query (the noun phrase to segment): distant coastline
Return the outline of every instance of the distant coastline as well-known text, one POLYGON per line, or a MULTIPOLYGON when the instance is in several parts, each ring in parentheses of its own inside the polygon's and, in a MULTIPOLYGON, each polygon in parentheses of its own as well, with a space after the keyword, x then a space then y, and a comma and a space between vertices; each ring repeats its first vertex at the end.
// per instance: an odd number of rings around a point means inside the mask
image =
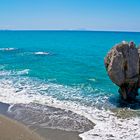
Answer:
POLYGON ((0 29, 0 31, 36 31, 34 32, 38 31, 51 32, 107 32, 105 33, 110 32, 111 32, 115 33, 113 32, 118 33, 140 33, 140 31, 128 31, 114 30, 90 30, 86 29, 82 30, 76 29, 65 29, 67 30, 63 29, 62 30, 60 29, 56 30, 46 29, 0 29))

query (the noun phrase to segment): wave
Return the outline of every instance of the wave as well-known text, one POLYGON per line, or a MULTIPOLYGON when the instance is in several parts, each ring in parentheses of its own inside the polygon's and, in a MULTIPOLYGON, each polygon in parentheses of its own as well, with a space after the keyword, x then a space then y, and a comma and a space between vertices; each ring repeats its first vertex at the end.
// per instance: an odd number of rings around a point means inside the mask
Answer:
POLYGON ((0 48, 1 51, 12 51, 19 50, 17 48, 0 48))
POLYGON ((88 79, 89 81, 96 82, 96 79, 94 78, 90 78, 92 79, 88 79))
POLYGON ((23 75, 27 75, 28 74, 30 70, 29 69, 25 69, 20 71, 16 71, 8 70, 10 71, 6 70, 1 70, 0 72, 0 76, 10 76, 23 75))
MULTIPOLYGON (((81 89, 77 88, 50 83, 46 83, 38 81, 33 80, 29 78, 20 78, 15 77, 7 79, 7 78, 0 79, 0 101, 3 102, 12 104, 29 104, 33 103, 37 104, 46 105, 51 107, 58 108, 68 111, 71 111, 82 116, 83 116, 92 122, 96 124, 93 129, 90 130, 79 135, 84 140, 91 140, 95 139, 102 140, 114 139, 117 140, 124 139, 128 140, 132 139, 139 140, 140 136, 140 118, 136 116, 132 116, 124 118, 118 117, 114 111, 113 113, 110 109, 105 109, 104 106, 98 108, 98 104, 100 104, 100 101, 95 102, 93 105, 86 105, 81 102, 78 101, 81 100, 81 96, 80 92, 82 92, 81 89), (79 98, 78 100, 74 100, 75 98, 79 98), (74 97, 70 99, 71 96, 75 96, 74 97), (62 94, 63 96, 64 97, 60 98, 62 94), (54 93, 54 92, 59 92, 55 94, 54 93)), ((108 97, 104 98, 103 99, 103 105, 107 99, 108 101, 108 97)), ((133 110, 129 109, 132 113, 133 115, 133 110)), ((96 98, 93 102, 99 99, 97 98, 95 97, 96 98)), ((12 106, 11 109, 12 111, 12 106)))
POLYGON ((49 55, 51 53, 47 52, 36 52, 33 54, 38 55, 49 55))

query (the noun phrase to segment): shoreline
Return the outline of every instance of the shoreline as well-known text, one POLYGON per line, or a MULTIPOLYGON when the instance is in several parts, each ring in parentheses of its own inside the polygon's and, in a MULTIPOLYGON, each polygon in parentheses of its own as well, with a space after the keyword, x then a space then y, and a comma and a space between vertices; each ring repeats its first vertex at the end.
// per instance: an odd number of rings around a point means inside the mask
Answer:
POLYGON ((81 139, 78 132, 74 132, 61 130, 48 128, 44 128, 46 129, 39 129, 35 131, 35 132, 41 136, 42 137, 46 139, 44 140, 82 140, 82 137, 81 139))
MULTIPOLYGON (((0 121, 4 122, 6 125, 3 126, 3 128, 0 127, 0 136, 1 136, 1 132, 3 132, 2 138, 0 137, 0 139, 2 139, 10 140, 11 137, 14 139, 15 140, 19 140, 15 138, 17 137, 13 137, 16 135, 16 131, 14 130, 18 130, 20 127, 21 131, 19 131, 25 135, 29 136, 28 140, 78 140, 82 140, 79 135, 81 133, 77 132, 74 132, 62 130, 49 128, 41 128, 34 126, 29 126, 29 125, 22 122, 18 120, 17 120, 7 113, 8 109, 10 105, 5 103, 0 102, 0 121), (8 134, 9 131, 6 131, 7 127, 8 129, 9 127, 13 130, 12 133, 13 134, 8 134), (10 136, 10 137, 6 138, 3 137, 8 135, 7 134, 10 136), (3 131, 1 131, 2 128, 3 131), (12 129, 15 128, 17 129, 12 129), (33 136, 33 139, 32 138, 33 136)), ((19 139, 22 140, 27 140, 27 138, 25 139, 19 139)))

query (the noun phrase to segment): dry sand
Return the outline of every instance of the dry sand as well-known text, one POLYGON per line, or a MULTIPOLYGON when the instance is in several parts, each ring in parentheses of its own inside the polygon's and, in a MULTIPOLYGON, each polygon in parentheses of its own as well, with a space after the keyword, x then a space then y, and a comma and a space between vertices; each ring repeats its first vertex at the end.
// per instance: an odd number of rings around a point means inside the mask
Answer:
POLYGON ((42 138, 32 131, 28 129, 28 128, 21 124, 16 121, 10 119, 4 116, 0 115, 0 140, 43 140, 42 138))

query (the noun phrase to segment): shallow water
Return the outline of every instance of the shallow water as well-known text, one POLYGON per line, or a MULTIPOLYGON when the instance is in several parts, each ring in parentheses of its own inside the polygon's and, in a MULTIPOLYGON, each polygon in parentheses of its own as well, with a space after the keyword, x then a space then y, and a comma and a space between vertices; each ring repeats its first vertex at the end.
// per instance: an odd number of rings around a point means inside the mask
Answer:
MULTIPOLYGON (((90 122, 87 121, 85 127, 87 127, 91 122, 96 124, 93 130, 85 129, 85 131, 90 130, 80 135, 84 140, 97 139, 116 139, 140 139, 140 128, 139 109, 140 107, 139 98, 137 103, 129 104, 129 105, 121 101, 117 92, 117 87, 109 80, 104 67, 104 58, 106 54, 113 45, 124 40, 129 41, 133 40, 138 44, 140 41, 140 33, 109 32, 90 32, 58 31, 0 31, 0 102, 10 103, 12 105, 9 112, 14 108, 15 116, 17 117, 16 113, 22 111, 22 109, 30 104, 30 108, 33 108, 32 104, 38 104, 40 112, 45 113, 40 106, 48 106, 65 110, 64 112, 59 114, 56 110, 55 112, 61 119, 66 121, 65 124, 69 123, 69 120, 75 120, 76 124, 72 127, 82 126, 84 120, 88 119, 90 122), (65 111, 69 111, 80 115, 69 118, 69 113, 66 115, 65 111), (25 105, 20 111, 16 104, 23 104, 25 105), (82 120, 81 116, 85 117, 82 120), (80 122, 79 116, 81 120, 80 122)), ((67 126, 58 125, 59 129, 72 130, 67 126)), ((52 125, 52 127, 57 127, 57 125, 52 125)), ((37 122, 34 118, 34 123, 38 123, 37 122)), ((50 117, 53 116, 51 111, 50 117)), ((75 129, 76 132, 81 130, 75 129)), ((16 119, 20 120, 20 116, 16 119)), ((33 111, 37 114, 36 110, 33 111)))

